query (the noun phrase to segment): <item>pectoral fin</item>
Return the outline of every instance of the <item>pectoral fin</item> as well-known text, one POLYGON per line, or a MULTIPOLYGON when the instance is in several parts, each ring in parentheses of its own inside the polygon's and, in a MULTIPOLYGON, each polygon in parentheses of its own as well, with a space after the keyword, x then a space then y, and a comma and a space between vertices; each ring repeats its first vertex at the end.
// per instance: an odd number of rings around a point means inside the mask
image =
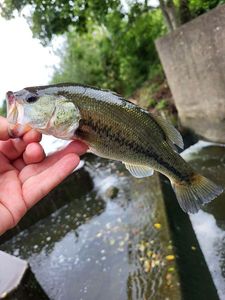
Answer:
POLYGON ((125 163, 124 163, 126 167, 133 176, 137 178, 141 178, 153 175, 154 171, 154 170, 147 166, 140 165, 136 165, 125 163))

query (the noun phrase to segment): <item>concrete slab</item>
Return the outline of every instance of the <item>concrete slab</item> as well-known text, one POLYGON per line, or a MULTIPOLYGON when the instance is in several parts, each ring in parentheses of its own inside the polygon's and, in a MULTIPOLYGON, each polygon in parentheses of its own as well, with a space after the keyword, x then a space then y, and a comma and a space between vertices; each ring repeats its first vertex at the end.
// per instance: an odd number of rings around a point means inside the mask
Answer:
POLYGON ((208 140, 225 143, 225 94, 224 83, 225 79, 224 75, 225 61, 225 5, 221 5, 207 13, 180 27, 173 32, 157 40, 156 45, 168 82, 172 92, 173 96, 179 115, 183 127, 190 129, 198 135, 203 137, 208 140))
POLYGON ((22 280, 24 275, 28 268, 28 263, 25 261, 21 259, 17 258, 2 251, 0 251, 0 299, 4 298, 13 291, 18 288, 19 285, 22 280))

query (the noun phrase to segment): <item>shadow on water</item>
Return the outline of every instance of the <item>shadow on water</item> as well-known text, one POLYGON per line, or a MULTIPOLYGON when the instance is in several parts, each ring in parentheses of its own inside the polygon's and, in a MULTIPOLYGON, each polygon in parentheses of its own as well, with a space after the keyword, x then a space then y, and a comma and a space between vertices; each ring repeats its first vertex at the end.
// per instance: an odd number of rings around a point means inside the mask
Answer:
MULTIPOLYGON (((85 169, 92 177, 94 184, 94 189, 90 189, 85 193, 78 195, 74 192, 72 184, 66 184, 60 195, 65 198, 70 197, 70 201, 55 212, 26 229, 0 246, 1 250, 6 251, 20 257, 28 260, 35 275, 43 288, 51 299, 96 300, 114 300, 181 299, 179 284, 171 239, 167 224, 158 176, 154 175, 150 178, 138 180, 130 176, 121 164, 113 163, 87 155, 85 169)), ((86 185, 86 179, 78 184, 86 185)))
POLYGON ((175 249, 176 254, 177 256, 178 272, 180 278, 182 295, 182 299, 189 300, 197 300, 201 299, 208 300, 219 300, 216 289, 214 285, 205 260, 194 231, 192 227, 191 222, 187 214, 182 212, 169 182, 162 175, 162 189, 165 200, 166 208, 175 249))

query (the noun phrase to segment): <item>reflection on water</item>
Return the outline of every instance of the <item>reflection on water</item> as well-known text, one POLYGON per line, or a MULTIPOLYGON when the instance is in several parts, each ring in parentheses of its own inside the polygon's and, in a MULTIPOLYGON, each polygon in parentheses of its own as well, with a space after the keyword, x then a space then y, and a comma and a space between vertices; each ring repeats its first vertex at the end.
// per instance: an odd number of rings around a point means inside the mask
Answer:
POLYGON ((74 196, 74 200, 57 211, 47 218, 40 221, 1 246, 1 249, 28 260, 38 280, 51 299, 99 300, 172 299, 181 299, 172 245, 170 239, 165 215, 157 176, 140 180, 132 178, 124 169, 121 164, 109 163, 98 158, 93 161, 89 158, 85 168, 93 177, 95 189, 84 196, 78 197, 74 196))
MULTIPOLYGON (((198 214, 190 215, 190 218, 198 239, 208 265, 218 292, 220 299, 225 299, 225 192, 223 194, 206 206, 204 207, 204 211, 200 211, 198 214)), ((225 145, 217 145, 204 142, 200 142, 183 152, 183 157, 191 162, 193 167, 201 173, 206 176, 213 179, 216 182, 225 188, 225 145)))

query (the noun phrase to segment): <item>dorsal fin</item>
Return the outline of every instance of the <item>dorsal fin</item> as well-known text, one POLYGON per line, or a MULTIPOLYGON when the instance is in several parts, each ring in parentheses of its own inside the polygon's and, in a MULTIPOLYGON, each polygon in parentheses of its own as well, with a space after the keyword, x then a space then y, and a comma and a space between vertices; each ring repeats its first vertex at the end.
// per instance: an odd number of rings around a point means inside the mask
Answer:
POLYGON ((171 123, 159 116, 154 116, 154 118, 161 127, 163 130, 166 136, 166 139, 169 144, 173 146, 173 144, 177 145, 179 148, 183 149, 184 147, 183 139, 180 133, 171 123))

